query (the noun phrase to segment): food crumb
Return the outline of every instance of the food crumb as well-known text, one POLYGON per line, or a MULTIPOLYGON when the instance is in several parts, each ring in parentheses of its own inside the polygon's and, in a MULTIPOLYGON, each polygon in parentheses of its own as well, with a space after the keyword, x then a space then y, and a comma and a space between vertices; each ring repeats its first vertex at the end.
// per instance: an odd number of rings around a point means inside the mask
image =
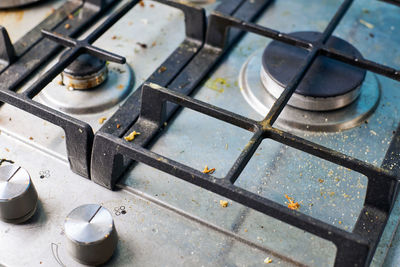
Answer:
POLYGON ((74 19, 74 15, 73 14, 69 14, 68 17, 68 19, 73 20, 74 19))
POLYGON ((324 181, 324 180, 320 178, 318 179, 319 183, 323 183, 324 181))
POLYGON ((339 224, 342 224, 342 221, 338 221, 339 224))
POLYGON ((374 27, 374 25, 364 20, 360 19, 359 22, 366 27, 370 29, 373 29, 374 27))
POLYGON ((141 0, 139 3, 139 4, 141 7, 145 7, 145 5, 143 1, 144 0, 141 0))
POLYGON ((152 47, 157 46, 155 45, 157 44, 155 40, 152 44, 152 47))
POLYGON ((224 208, 228 206, 228 201, 224 200, 220 200, 219 205, 220 203, 220 206, 224 208))
POLYGON ((206 165, 202 172, 206 174, 210 174, 214 173, 216 169, 214 168, 208 169, 208 165, 206 165))
POLYGON ((300 206, 301 205, 297 202, 295 202, 294 203, 293 198, 289 197, 286 193, 285 196, 285 197, 289 202, 288 204, 287 202, 287 207, 290 209, 294 210, 298 210, 300 206))
POLYGON ((131 141, 134 140, 137 135, 141 135, 139 134, 141 133, 134 131, 132 132, 127 136, 123 138, 127 141, 131 141))
POLYGON ((33 140, 34 138, 33 137, 29 137, 29 140, 33 140))
POLYGON ((272 263, 272 259, 269 257, 267 257, 264 261, 265 265, 266 264, 272 263))
POLYGON ((8 152, 9 152, 11 151, 7 148, 4 149, 8 152))
POLYGON ((125 87, 121 84, 119 84, 117 87, 117 89, 121 90, 125 87))
POLYGON ((98 120, 99 124, 103 124, 104 122, 107 118, 106 117, 102 117, 98 120))
POLYGON ((159 70, 158 69, 158 73, 162 73, 166 71, 168 69, 164 66, 161 66, 159 70))
POLYGON ((113 40, 117 39, 117 37, 118 36, 114 35, 110 38, 113 40))
POLYGON ((244 229, 244 232, 248 232, 248 229, 244 229))
POLYGON ((58 84, 63 86, 64 84, 62 80, 60 80, 59 79, 58 84))
POLYGON ((70 24, 66 24, 65 27, 65 29, 67 29, 71 28, 71 25, 70 24))
POLYGON ((121 126, 122 125, 118 124, 115 126, 119 129, 121 126))
POLYGON ((154 6, 154 4, 150 4, 150 7, 153 8, 154 6))

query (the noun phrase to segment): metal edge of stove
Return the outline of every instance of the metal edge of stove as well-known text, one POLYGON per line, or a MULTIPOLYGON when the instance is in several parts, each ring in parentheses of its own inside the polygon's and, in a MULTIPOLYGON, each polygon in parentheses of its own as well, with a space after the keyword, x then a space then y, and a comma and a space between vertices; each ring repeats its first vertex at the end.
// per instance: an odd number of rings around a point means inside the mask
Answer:
MULTIPOLYGON (((338 252, 335 264, 339 266, 351 265, 357 262, 362 265, 367 264, 371 261, 376 246, 383 231, 391 208, 397 194, 398 170, 386 171, 388 161, 392 167, 397 158, 393 154, 399 142, 399 130, 393 139, 382 167, 377 169, 368 164, 305 141, 269 127, 276 119, 296 87, 296 82, 292 82, 285 91, 267 118, 267 126, 262 122, 259 127, 273 135, 261 137, 260 133, 255 135, 246 151, 237 161, 237 165, 245 165, 257 147, 261 138, 270 138, 341 165, 365 174, 369 180, 369 185, 367 191, 366 203, 357 223, 353 234, 347 236, 343 233, 335 232, 349 242, 356 242, 359 246, 358 255, 347 250, 344 240, 337 240, 331 236, 319 232, 318 235, 330 240, 338 246, 338 252), (370 219, 376 216, 380 221, 371 224, 370 219), (380 185, 382 177, 385 179, 384 186, 380 185), (329 159, 325 153, 334 158, 329 159), (374 192, 377 188, 379 192, 374 192)), ((107 151, 113 151, 109 157, 109 166, 114 164, 119 154, 128 155, 132 158, 174 175, 189 182, 200 185, 200 181, 191 181, 190 176, 205 180, 202 186, 212 191, 218 180, 208 181, 194 170, 148 151, 140 147, 147 143, 144 139, 149 137, 140 136, 136 145, 130 147, 109 134, 100 134, 107 145, 107 151), (209 182, 214 183, 214 185, 205 185, 209 182)), ((161 126, 166 112, 161 107, 163 102, 168 100, 204 113, 241 127, 253 131, 250 122, 244 118, 236 119, 242 122, 235 121, 224 111, 208 106, 204 103, 196 103, 180 94, 164 91, 160 94, 161 88, 155 85, 148 85, 148 91, 155 90, 160 92, 146 95, 143 91, 142 97, 151 103, 152 96, 160 102, 153 104, 160 109, 153 111, 142 107, 143 112, 136 125, 132 129, 150 129, 154 132, 161 126), (205 110, 213 108, 213 112, 205 110)), ((399 72, 370 61, 350 58, 336 51, 332 51, 320 45, 315 51, 322 49, 326 55, 369 70, 397 80, 399 72)), ((311 46, 298 40, 294 40, 286 35, 270 30, 266 36, 285 41, 290 44, 300 46, 307 49, 311 46)), ((328 27, 326 33, 330 35, 350 5, 352 1, 345 1, 328 27)), ((257 33, 262 32, 263 28, 248 24, 242 21, 236 21, 232 18, 224 27, 233 26, 241 28, 248 26, 247 30, 257 33)), ((214 40, 219 47, 224 47, 226 36, 219 34, 218 39, 214 40)), ((314 54, 302 70, 303 74, 307 71, 316 55, 314 54)), ((232 194, 225 192, 216 190, 219 194, 232 197, 232 194)), ((231 183, 236 179, 234 172, 229 179, 231 183)), ((108 186, 112 186, 112 178, 108 176, 108 186)), ((307 227, 310 232, 318 233, 315 229, 307 227)), ((300 81, 302 77, 298 75, 295 80, 300 81)), ((225 28, 223 27, 217 30, 224 32, 225 28)), ((234 169, 238 169, 235 163, 234 169)))

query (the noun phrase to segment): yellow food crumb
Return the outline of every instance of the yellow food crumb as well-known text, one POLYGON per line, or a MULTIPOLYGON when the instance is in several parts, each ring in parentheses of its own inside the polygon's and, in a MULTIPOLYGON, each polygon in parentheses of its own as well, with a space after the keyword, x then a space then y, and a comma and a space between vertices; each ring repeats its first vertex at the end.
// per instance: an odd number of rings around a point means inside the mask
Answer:
POLYGON ((266 264, 272 263, 272 258, 271 260, 268 256, 264 261, 265 265, 266 264))
POLYGON ((244 229, 244 232, 248 232, 248 230, 246 229, 244 229))
POLYGON ((103 124, 103 122, 108 118, 104 117, 102 117, 98 120, 99 124, 103 124))
POLYGON ((288 199, 289 203, 287 205, 288 208, 294 210, 298 210, 300 206, 301 205, 297 202, 295 202, 292 200, 294 199, 285 194, 285 198, 288 199))
POLYGON ((136 135, 140 135, 140 133, 135 131, 132 132, 127 136, 123 138, 127 141, 131 141, 135 139, 136 135))
POLYGON ((323 183, 325 181, 322 179, 318 179, 319 183, 323 183))
POLYGON ((370 29, 373 29, 374 27, 374 25, 364 20, 360 19, 359 22, 363 25, 370 29))
POLYGON ((342 224, 342 221, 338 221, 339 224, 342 224))
POLYGON ((208 166, 206 165, 202 172, 206 174, 211 174, 215 172, 215 168, 208 169, 208 166))
POLYGON ((228 206, 228 201, 224 200, 220 200, 220 203, 221 207, 225 208, 226 207, 228 206))
POLYGON ((205 85, 209 88, 220 93, 223 93, 225 88, 229 88, 230 86, 226 79, 222 78, 217 78, 213 79, 209 79, 206 83, 205 85))

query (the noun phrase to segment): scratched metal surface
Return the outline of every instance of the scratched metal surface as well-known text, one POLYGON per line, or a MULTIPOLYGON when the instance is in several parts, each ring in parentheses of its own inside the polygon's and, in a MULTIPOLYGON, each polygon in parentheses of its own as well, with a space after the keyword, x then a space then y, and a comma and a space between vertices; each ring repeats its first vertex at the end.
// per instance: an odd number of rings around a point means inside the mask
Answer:
MULTIPOLYGON (((38 191, 41 205, 38 213, 31 222, 17 226, 0 223, 0 264, 8 266, 55 266, 59 260, 65 266, 79 266, 65 252, 62 224, 65 217, 76 206, 86 203, 103 203, 109 210, 123 206, 128 210, 126 215, 114 216, 120 239, 117 252, 109 265, 128 266, 162 265, 167 266, 261 266, 266 256, 274 260, 269 266, 287 266, 303 264, 313 266, 330 266, 334 260, 334 245, 230 201, 226 209, 219 205, 220 197, 146 166, 139 164, 122 179, 118 192, 111 192, 77 176, 67 169, 63 131, 50 124, 5 105, 0 108, 0 156, 12 159, 30 171, 38 191), (48 170, 51 176, 40 179, 40 174, 48 170), (30 123, 37 127, 20 127, 30 123)), ((365 194, 366 178, 347 170, 270 141, 264 141, 237 182, 241 186, 285 205, 285 193, 301 203, 300 211, 350 231, 354 224, 365 194)), ((169 124, 163 136, 153 145, 152 150, 201 170, 207 165, 216 168, 216 176, 225 175, 251 136, 245 131, 188 110, 183 110, 177 118, 169 124)), ((127 17, 97 41, 97 45, 126 56, 135 73, 136 85, 140 84, 183 39, 183 19, 180 12, 157 6, 156 10, 147 7, 131 10, 127 17), (157 45, 146 50, 134 46, 137 41, 151 44, 156 39, 157 45), (129 26, 132 31, 128 37, 123 30, 129 26), (111 41, 113 35, 122 37, 111 41)), ((376 1, 357 0, 335 33, 353 44, 368 58, 400 69, 400 55, 398 50, 400 9, 376 1), (360 23, 360 18, 372 24, 372 30, 360 23)), ((378 165, 382 159, 393 131, 400 120, 397 106, 400 84, 378 76, 382 89, 382 98, 376 113, 368 120, 368 124, 340 133, 312 133, 290 130, 308 139, 378 165)), ((262 119, 242 98, 237 80, 241 66, 253 52, 264 47, 270 40, 247 34, 196 93, 196 98, 255 119, 262 119)), ((322 30, 341 1, 277 0, 257 23, 286 32, 301 30, 322 30)), ((373 262, 373 266, 382 266, 398 222, 400 206, 397 202, 373 262)), ((395 239, 384 266, 395 266, 400 259, 400 233, 395 239)), ((98 119, 103 116, 108 117, 116 108, 81 118, 90 123, 95 130, 99 128, 98 119)), ((56 2, 51 0, 41 11, 45 15, 56 2)), ((19 28, 12 37, 14 41, 23 29, 19 28)))

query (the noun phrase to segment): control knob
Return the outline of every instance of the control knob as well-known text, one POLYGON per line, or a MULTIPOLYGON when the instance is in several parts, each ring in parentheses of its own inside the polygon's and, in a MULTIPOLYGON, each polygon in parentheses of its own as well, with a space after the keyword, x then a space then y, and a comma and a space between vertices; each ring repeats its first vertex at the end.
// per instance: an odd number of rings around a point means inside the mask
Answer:
POLYGON ((107 209, 97 204, 87 204, 75 208, 67 217, 65 221, 64 228, 65 234, 67 238, 67 242, 66 246, 69 253, 80 263, 88 265, 99 265, 104 263, 110 259, 117 245, 118 239, 117 234, 111 214, 107 209))
POLYGON ((38 199, 38 195, 28 172, 20 166, 14 165, 8 165, 0 167, 0 219, 6 222, 13 223, 21 223, 32 217, 36 210, 38 199))

